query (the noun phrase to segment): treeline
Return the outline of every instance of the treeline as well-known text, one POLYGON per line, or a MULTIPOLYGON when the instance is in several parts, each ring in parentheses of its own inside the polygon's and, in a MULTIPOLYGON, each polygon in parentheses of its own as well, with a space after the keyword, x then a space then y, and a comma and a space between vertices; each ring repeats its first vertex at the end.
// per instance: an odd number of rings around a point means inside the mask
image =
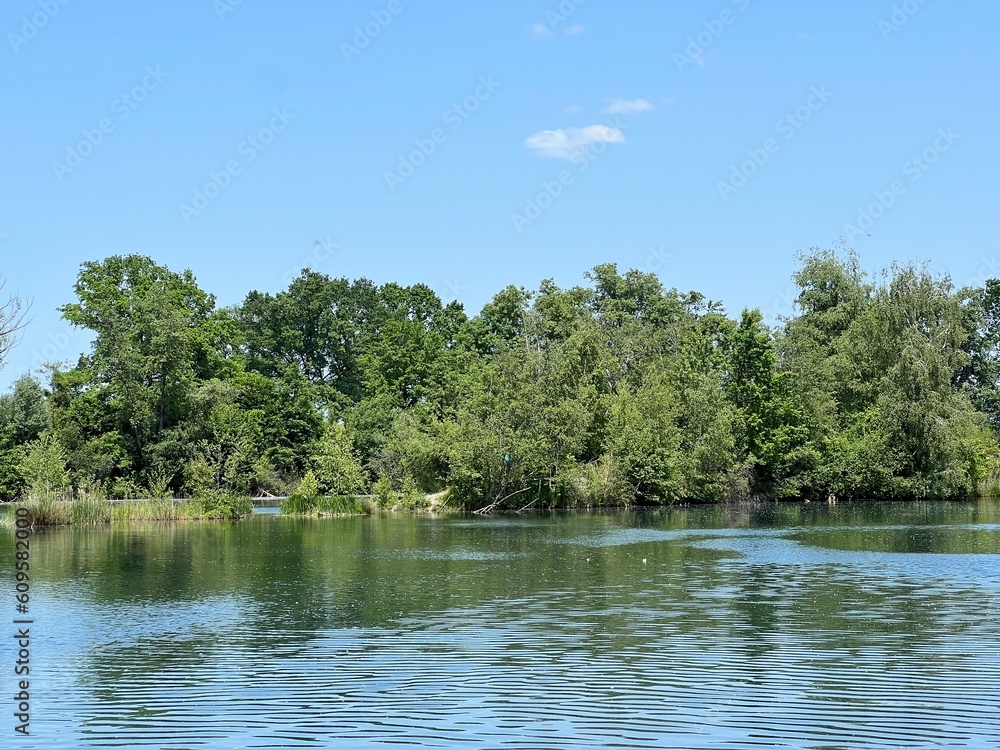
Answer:
POLYGON ((456 301, 445 305, 429 287, 332 278, 308 269, 277 295, 251 292, 239 306, 220 309, 188 270, 179 274, 136 254, 83 264, 75 287, 76 300, 60 309, 66 321, 93 332, 93 348, 70 369, 53 368, 46 383, 24 376, 0 400, 0 495, 197 496, 200 492, 293 494, 416 496, 448 489, 451 504, 468 508, 716 501, 733 498, 957 497, 990 491, 1000 483, 1000 281, 963 289, 919 266, 892 266, 877 280, 868 279, 854 253, 815 250, 799 258, 797 314, 772 332, 753 309, 734 319, 700 293, 666 289, 655 275, 601 264, 586 275, 589 284, 563 290, 547 279, 536 292, 508 286, 471 318, 456 301))

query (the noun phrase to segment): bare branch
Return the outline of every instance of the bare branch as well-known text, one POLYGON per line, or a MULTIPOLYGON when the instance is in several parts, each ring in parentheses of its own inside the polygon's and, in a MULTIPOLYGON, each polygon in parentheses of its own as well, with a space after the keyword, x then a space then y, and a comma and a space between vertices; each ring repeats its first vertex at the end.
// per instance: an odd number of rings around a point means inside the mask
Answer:
POLYGON ((533 488, 531 487, 527 487, 505 496, 491 504, 483 508, 473 511, 474 514, 484 515, 492 512, 504 502, 508 499, 524 492, 529 491, 533 488))
MULTIPOLYGON (((31 306, 31 300, 25 301, 15 293, 9 295, 6 301, 0 304, 0 367, 2 367, 3 361, 9 351, 18 344, 21 338, 19 332, 31 322, 29 314, 31 306)), ((0 293, 4 289, 7 280, 0 274, 0 293)))

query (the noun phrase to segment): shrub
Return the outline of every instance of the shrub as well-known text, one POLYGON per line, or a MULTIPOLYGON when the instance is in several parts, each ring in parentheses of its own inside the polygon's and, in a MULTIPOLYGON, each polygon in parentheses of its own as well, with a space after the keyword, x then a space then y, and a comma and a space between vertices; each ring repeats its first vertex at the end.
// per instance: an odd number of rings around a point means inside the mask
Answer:
POLYGON ((353 445, 342 424, 333 423, 328 425, 311 458, 316 469, 315 478, 325 493, 336 495, 351 495, 361 492, 365 485, 364 472, 353 451, 353 445))
POLYGON ((414 510, 425 510, 429 508, 430 504, 425 495, 418 485, 415 479, 410 476, 406 476, 403 481, 402 490, 398 505, 399 509, 414 510))
POLYGON ((69 476, 66 470, 66 458, 63 448, 51 430, 41 434, 37 440, 29 444, 19 470, 26 482, 32 496, 42 499, 53 498, 65 493, 69 490, 70 484, 69 476))
POLYGON ((573 464, 561 475, 563 494, 568 504, 590 507, 626 505, 633 501, 635 496, 634 488, 626 481, 612 454, 606 453, 594 462, 580 465, 573 464))
POLYGON ((135 481, 120 476, 112 481, 108 491, 109 497, 115 499, 133 499, 143 497, 146 493, 135 481))
POLYGON ((391 508, 395 506, 399 499, 398 494, 393 490, 391 482, 388 477, 383 475, 378 479, 373 488, 377 505, 381 508, 391 508))
POLYGON ((162 500, 171 498, 172 494, 170 487, 172 479, 164 470, 160 469, 151 473, 148 479, 148 496, 153 499, 162 500))
POLYGON ((190 518, 221 519, 230 519, 234 520, 253 514, 253 502, 249 496, 237 496, 214 490, 203 490, 197 494, 193 500, 183 505, 180 510, 183 515, 190 518))
POLYGON ((319 486, 315 474, 310 469, 304 476, 293 494, 282 503, 282 513, 290 515, 306 514, 316 509, 320 496, 319 486))

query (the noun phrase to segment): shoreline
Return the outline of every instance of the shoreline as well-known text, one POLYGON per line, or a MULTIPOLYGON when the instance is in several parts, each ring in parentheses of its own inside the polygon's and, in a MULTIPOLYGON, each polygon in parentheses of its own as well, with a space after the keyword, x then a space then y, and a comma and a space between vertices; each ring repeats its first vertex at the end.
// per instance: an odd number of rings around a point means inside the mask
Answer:
POLYGON ((424 501, 415 506, 401 501, 393 505, 377 505, 371 496, 332 499, 366 501, 355 509, 332 510, 314 506, 304 512, 283 512, 281 503, 258 503, 259 500, 285 500, 289 498, 230 498, 220 506, 206 505, 203 498, 172 498, 159 500, 146 498, 111 499, 62 499, 0 502, 0 528, 14 528, 13 518, 15 509, 28 506, 32 528, 118 525, 134 523, 192 521, 241 521, 256 515, 275 515, 300 519, 326 519, 365 516, 403 515, 440 517, 444 515, 477 516, 486 518, 578 512, 586 513, 655 510, 680 510, 712 507, 745 508, 810 506, 832 508, 862 504, 888 503, 904 505, 922 503, 961 503, 1000 502, 1000 496, 990 495, 944 498, 915 497, 903 498, 857 498, 829 501, 804 498, 743 498, 708 502, 700 501, 681 501, 670 503, 631 503, 592 505, 562 505, 525 508, 495 509, 485 513, 442 503, 447 492, 424 494, 424 501), (271 514, 256 513, 256 508, 277 508, 278 512, 271 514))

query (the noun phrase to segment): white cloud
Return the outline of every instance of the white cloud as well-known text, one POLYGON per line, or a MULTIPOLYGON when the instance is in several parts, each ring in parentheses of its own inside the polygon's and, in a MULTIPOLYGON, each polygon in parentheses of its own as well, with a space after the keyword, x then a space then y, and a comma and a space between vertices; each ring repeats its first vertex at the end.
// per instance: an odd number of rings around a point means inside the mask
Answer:
POLYGON ((619 99, 613 100, 609 106, 603 110, 603 114, 626 114, 651 111, 654 107, 652 103, 645 99, 619 99))
POLYGON ((661 102, 665 104, 674 104, 676 101, 676 99, 672 97, 663 97, 662 99, 661 97, 661 102))
POLYGON ((584 32, 584 27, 581 25, 574 25, 565 29, 565 34, 570 35, 576 35, 580 34, 584 32))
POLYGON ((588 146, 596 142, 615 143, 621 143, 625 141, 623 133, 619 129, 601 125, 592 125, 582 128, 571 128, 540 131, 528 137, 524 142, 527 147, 536 151, 539 155, 553 158, 572 159, 579 155, 588 146))
POLYGON ((583 107, 577 104, 566 106, 565 111, 566 114, 575 114, 579 113, 583 111, 583 107))
POLYGON ((541 39, 550 38, 554 36, 553 32, 543 23, 535 23, 532 28, 532 33, 535 38, 541 39))

